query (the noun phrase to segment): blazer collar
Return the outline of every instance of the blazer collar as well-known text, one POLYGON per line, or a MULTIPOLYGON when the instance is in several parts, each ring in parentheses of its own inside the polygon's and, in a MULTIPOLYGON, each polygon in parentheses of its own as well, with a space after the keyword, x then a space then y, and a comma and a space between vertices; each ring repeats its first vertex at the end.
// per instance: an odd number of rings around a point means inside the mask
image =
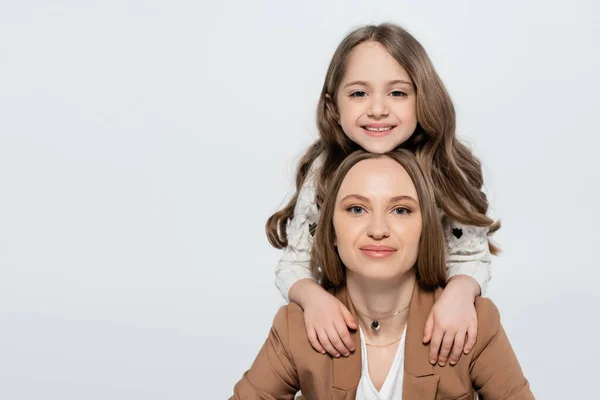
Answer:
MULTIPOLYGON (((360 335, 358 330, 351 330, 350 333, 351 338, 356 347, 355 351, 350 353, 348 357, 341 356, 337 358, 333 358, 333 387, 337 389, 346 390, 356 389, 360 380, 362 364, 362 357, 360 343, 360 335)), ((356 311, 350 299, 346 285, 335 290, 334 294, 349 310, 357 322, 358 321, 356 311)))
POLYGON ((410 306, 407 324, 407 332, 406 343, 411 345, 405 347, 405 370, 416 377, 421 377, 435 374, 433 366, 429 361, 429 344, 423 344, 422 339, 424 335, 424 331, 427 318, 434 304, 434 292, 421 289, 418 284, 415 284, 410 306))
POLYGON ((427 291, 421 288, 416 284, 414 289, 408 316, 404 366, 405 370, 402 393, 404 399, 417 399, 428 400, 435 399, 439 381, 439 376, 434 374, 434 367, 429 361, 429 344, 423 344, 422 339, 427 318, 434 304, 435 299, 433 291, 427 291))
MULTIPOLYGON (((429 346, 422 343, 426 320, 434 304, 434 292, 420 288, 418 284, 415 284, 410 306, 407 323, 405 358, 405 368, 404 391, 409 391, 416 394, 422 394, 422 399, 433 398, 437 389, 439 377, 434 375, 434 367, 428 360, 429 346)), ((360 348, 360 336, 358 330, 350 331, 350 336, 358 348, 347 357, 333 358, 333 387, 342 390, 349 390, 356 389, 360 380, 361 373, 362 359, 360 348)), ((349 297, 347 286, 343 286, 335 290, 334 294, 343 304, 347 306, 352 315, 357 319, 356 311, 349 297)))

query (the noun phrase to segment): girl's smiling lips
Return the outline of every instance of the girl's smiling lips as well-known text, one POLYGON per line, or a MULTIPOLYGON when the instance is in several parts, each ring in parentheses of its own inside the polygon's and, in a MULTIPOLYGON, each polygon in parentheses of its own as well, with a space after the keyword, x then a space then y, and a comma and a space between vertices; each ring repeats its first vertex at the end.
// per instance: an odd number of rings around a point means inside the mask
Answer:
POLYGON ((398 250, 390 246, 380 245, 367 245, 359 248, 363 253, 369 257, 379 259, 387 258, 398 250))
POLYGON ((380 137, 387 136, 396 126, 396 125, 380 123, 373 123, 365 125, 361 126, 361 127, 365 132, 369 136, 376 137, 380 137))

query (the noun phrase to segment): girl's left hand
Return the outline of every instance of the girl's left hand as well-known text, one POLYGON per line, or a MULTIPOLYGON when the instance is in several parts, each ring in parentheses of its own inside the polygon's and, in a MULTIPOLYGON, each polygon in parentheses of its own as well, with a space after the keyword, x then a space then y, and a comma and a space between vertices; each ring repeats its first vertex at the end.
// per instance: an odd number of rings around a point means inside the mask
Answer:
POLYGON ((450 279, 446 288, 436 290, 436 302, 428 317, 425 327, 423 342, 430 343, 429 361, 435 365, 437 361, 440 366, 445 366, 449 359, 450 365, 456 365, 462 353, 467 354, 473 349, 477 335, 477 316, 474 304, 474 300, 480 291, 479 285, 473 278, 463 275, 458 275, 450 279))

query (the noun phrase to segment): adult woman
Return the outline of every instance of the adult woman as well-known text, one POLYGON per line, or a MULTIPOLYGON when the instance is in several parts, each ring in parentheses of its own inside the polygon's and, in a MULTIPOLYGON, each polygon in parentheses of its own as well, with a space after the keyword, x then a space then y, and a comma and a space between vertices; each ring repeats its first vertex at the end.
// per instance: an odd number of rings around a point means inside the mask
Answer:
POLYGON ((473 399, 475 389, 485 399, 533 399, 532 394, 502 327, 497 309, 490 300, 480 298, 476 302, 479 323, 477 342, 472 352, 462 356, 457 365, 444 367, 431 364, 428 359, 429 346, 422 343, 425 321, 434 303, 434 288, 444 285, 444 238, 432 190, 411 153, 400 150, 383 155, 358 152, 351 154, 338 168, 322 206, 313 246, 313 268, 321 274, 322 284, 347 306, 359 322, 360 330, 353 333, 353 340, 361 343, 361 349, 344 358, 333 358, 313 350, 306 335, 301 308, 292 303, 280 308, 270 334, 251 368, 236 385, 233 398, 291 398, 300 389, 306 399, 473 399))

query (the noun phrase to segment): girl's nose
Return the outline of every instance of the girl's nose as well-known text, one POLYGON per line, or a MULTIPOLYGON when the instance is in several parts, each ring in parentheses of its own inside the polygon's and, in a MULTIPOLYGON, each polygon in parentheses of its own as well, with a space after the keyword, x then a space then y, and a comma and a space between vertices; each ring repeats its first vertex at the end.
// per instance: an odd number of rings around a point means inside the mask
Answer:
POLYGON ((378 118, 384 116, 388 116, 389 112, 387 105, 384 99, 379 96, 373 96, 371 101, 367 110, 367 115, 378 118))

